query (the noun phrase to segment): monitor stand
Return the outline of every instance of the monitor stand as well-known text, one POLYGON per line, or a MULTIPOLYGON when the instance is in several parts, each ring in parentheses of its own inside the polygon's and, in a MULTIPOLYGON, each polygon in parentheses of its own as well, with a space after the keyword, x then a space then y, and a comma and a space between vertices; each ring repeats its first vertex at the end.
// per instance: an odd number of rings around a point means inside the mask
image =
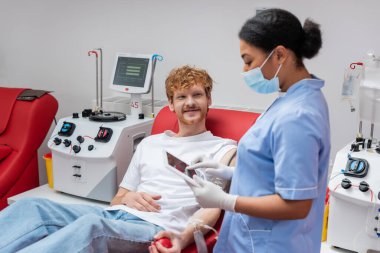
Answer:
POLYGON ((142 114, 142 98, 141 94, 131 94, 130 108, 131 110, 131 117, 135 118, 139 118, 139 115, 142 114))

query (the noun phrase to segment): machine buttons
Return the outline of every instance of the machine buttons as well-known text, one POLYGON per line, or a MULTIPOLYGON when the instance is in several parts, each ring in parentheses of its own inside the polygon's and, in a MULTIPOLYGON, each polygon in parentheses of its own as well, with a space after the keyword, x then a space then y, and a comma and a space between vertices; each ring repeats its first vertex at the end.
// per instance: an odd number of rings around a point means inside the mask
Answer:
POLYGON ((354 158, 350 156, 349 156, 344 173, 344 175, 348 176, 357 177, 361 178, 366 176, 369 168, 369 164, 367 160, 359 158, 354 158))
POLYGON ((57 145, 61 144, 62 140, 60 138, 56 137, 57 138, 54 138, 53 142, 57 145))
POLYGON ((92 111, 91 109, 84 109, 82 112, 82 117, 89 117, 91 115, 92 111))
POLYGON ((70 122, 68 122, 64 121, 62 126, 59 132, 58 131, 58 135, 62 136, 66 136, 67 137, 71 136, 75 129, 75 124, 70 122))
POLYGON ((100 142, 102 142, 107 143, 111 138, 113 131, 111 128, 101 127, 100 127, 96 137, 95 136, 95 141, 100 142))
POLYGON ((63 142, 63 143, 65 147, 69 147, 71 144, 71 140, 67 139, 66 138, 63 142))
POLYGON ((79 153, 81 149, 81 147, 77 145, 75 145, 73 146, 73 150, 75 153, 79 153))
POLYGON ((92 151, 94 149, 94 145, 89 145, 88 148, 89 151, 92 151))
POLYGON ((360 191, 365 192, 369 190, 369 184, 367 182, 363 181, 361 183, 360 181, 359 189, 360 191))
POLYGON ((351 147, 350 151, 357 152, 361 151, 359 149, 359 144, 357 143, 353 143, 352 145, 351 143, 351 147))
POLYGON ((372 145, 372 139, 368 139, 367 144, 367 149, 371 149, 372 145))
POLYGON ((350 180, 346 178, 344 178, 341 183, 342 188, 347 189, 349 189, 352 185, 350 180))
POLYGON ((84 142, 84 138, 83 137, 79 135, 77 138, 77 140, 79 143, 83 143, 84 142))
POLYGON ((355 140, 357 141, 355 142, 363 142, 364 140, 364 139, 360 133, 359 137, 358 135, 355 140))
POLYGON ((79 118, 79 114, 77 113, 73 113, 73 116, 71 117, 75 118, 79 118))

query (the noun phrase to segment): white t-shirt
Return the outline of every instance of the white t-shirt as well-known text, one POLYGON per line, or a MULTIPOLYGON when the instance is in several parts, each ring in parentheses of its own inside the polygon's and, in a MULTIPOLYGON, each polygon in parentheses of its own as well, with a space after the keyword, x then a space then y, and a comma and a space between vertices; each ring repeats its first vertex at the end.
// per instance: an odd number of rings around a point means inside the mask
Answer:
POLYGON ((147 212, 135 210, 124 205, 117 205, 107 208, 107 210, 115 210, 122 209, 142 219, 162 227, 167 230, 179 233, 185 229, 191 216, 202 207, 197 203, 192 191, 183 179, 165 167, 163 150, 167 151, 189 164, 202 155, 218 161, 230 150, 237 147, 235 141, 214 136, 209 132, 205 132, 194 136, 184 137, 175 137, 173 132, 167 131, 164 133, 150 136, 144 139, 138 146, 132 159, 128 169, 120 185, 120 187, 133 191, 162 195, 161 199, 156 201, 161 207, 160 212, 147 212))

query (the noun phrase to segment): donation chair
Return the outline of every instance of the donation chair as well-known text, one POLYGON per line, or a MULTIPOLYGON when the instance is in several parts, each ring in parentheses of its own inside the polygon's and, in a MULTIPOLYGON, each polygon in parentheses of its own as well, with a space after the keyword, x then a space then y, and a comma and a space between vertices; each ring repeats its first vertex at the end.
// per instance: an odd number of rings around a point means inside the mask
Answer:
POLYGON ((48 132, 58 108, 58 102, 54 97, 44 91, 33 90, 20 88, 10 88, 0 87, 0 210, 7 206, 7 198, 25 191, 39 186, 38 163, 37 151, 48 132))
MULTIPOLYGON (((260 114, 259 113, 247 112, 224 109, 210 108, 206 121, 206 128, 216 136, 232 139, 238 141, 252 125, 253 125, 260 114)), ((164 132, 166 130, 171 130, 174 132, 178 132, 178 122, 175 113, 171 112, 168 106, 166 106, 159 112, 154 121, 152 128, 151 135, 164 132)), ((216 242, 216 236, 214 232, 210 231, 205 236, 206 243, 209 251, 210 253, 216 242)), ((183 253, 196 253, 197 251, 195 243, 182 250, 183 253)), ((223 213, 214 227, 218 232, 220 229, 223 217, 223 213)))

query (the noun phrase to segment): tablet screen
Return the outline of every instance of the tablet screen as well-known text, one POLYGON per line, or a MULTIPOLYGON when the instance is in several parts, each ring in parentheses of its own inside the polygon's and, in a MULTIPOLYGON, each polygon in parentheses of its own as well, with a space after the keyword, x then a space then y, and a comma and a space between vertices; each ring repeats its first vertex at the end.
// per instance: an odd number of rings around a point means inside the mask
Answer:
POLYGON ((187 164, 178 158, 171 154, 167 152, 166 152, 168 163, 168 164, 182 173, 190 177, 190 178, 194 178, 192 177, 197 173, 193 170, 186 170, 186 167, 189 165, 187 164))

